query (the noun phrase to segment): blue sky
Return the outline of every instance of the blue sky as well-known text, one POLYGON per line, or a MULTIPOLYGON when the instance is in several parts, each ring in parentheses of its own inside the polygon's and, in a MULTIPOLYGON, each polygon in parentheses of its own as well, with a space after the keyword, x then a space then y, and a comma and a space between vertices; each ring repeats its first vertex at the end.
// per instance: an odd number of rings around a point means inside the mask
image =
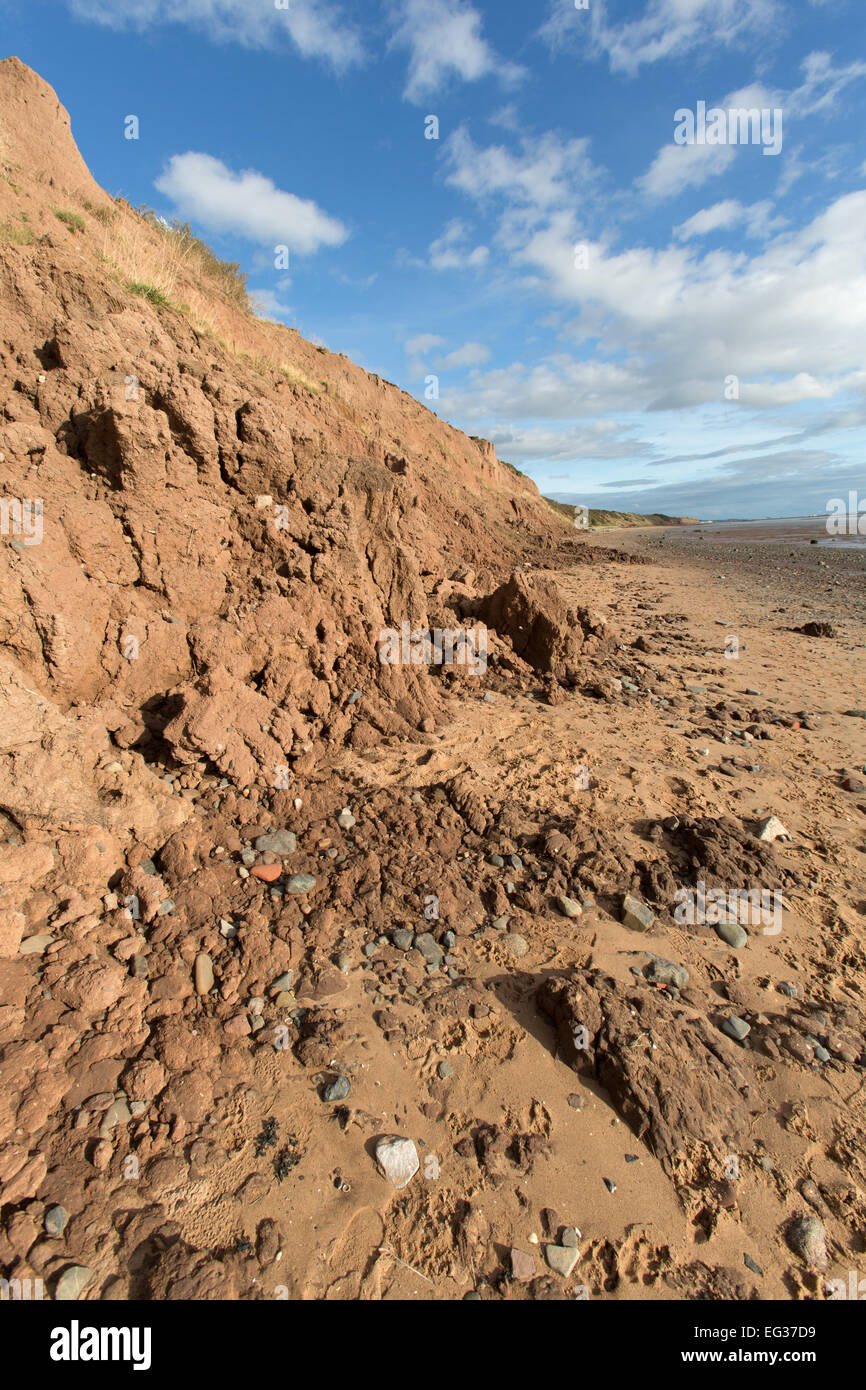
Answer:
POLYGON ((823 513, 831 498, 866 489, 866 35, 864 0, 587 0, 496 0, 101 0, 0 0, 4 56, 15 53, 51 83, 71 113, 76 139, 97 180, 111 192, 189 221, 224 257, 241 261, 262 311, 399 384, 468 433, 484 435, 548 495, 596 506, 718 517, 823 513), (140 139, 123 138, 128 115, 140 119, 140 139), (290 270, 276 269, 276 247, 290 247, 290 270), (709 111, 709 136, 699 126, 699 102, 709 111))

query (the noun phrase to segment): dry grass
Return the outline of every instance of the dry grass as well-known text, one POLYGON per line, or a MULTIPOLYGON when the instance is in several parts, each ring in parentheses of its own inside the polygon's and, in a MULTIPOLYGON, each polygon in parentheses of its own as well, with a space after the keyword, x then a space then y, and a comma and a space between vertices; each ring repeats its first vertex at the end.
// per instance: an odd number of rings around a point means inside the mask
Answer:
POLYGON ((0 242, 11 245, 30 245, 35 239, 34 233, 28 226, 15 224, 10 218, 0 223, 0 242))

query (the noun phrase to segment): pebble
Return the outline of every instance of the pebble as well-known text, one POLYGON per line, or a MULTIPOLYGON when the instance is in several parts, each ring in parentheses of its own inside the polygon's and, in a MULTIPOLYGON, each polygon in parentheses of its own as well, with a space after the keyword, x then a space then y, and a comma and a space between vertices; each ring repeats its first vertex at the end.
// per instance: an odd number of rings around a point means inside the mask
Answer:
POLYGON ((337 822, 340 827, 347 830, 352 828, 357 824, 356 819, 348 807, 341 811, 337 818, 337 822))
POLYGON ((798 988, 796 984, 784 982, 778 985, 778 992, 779 992, 789 998, 798 998, 798 988))
POLYGON ((643 932, 649 930, 655 921, 655 915, 644 903, 630 895, 626 895, 623 900, 622 909, 622 923, 631 929, 643 932))
POLYGON ((251 876, 265 883, 275 883, 281 876, 283 871, 280 863, 255 865, 250 871, 251 876))
POLYGON ((443 1060, 438 1065, 438 1074, 440 1078, 444 1080, 450 1077, 453 1073, 453 1066, 447 1060, 443 1060))
POLYGON ((100 1139, 107 1139, 117 1125, 128 1123, 133 1118, 125 1098, 113 1102, 105 1112, 99 1130, 100 1139))
POLYGON ((255 850, 260 853, 270 852, 280 856, 285 856, 295 853, 297 846, 296 834, 287 830, 280 830, 259 836, 254 842, 255 850))
POLYGON ((87 1267, 78 1265, 73 1265, 66 1268, 57 1283, 54 1294, 55 1301, 73 1301, 78 1300, 92 1278, 92 1270, 87 1267))
POLYGON ((567 1102, 570 1107, 575 1110, 578 1111, 582 1110, 584 1103, 584 1099, 576 1093, 570 1093, 567 1098, 567 1102))
POLYGON ((312 891, 316 886, 316 877, 307 873, 298 873, 290 876, 286 882, 286 891, 293 895, 302 895, 312 891))
POLYGON ((545 1256, 549 1267, 564 1278, 570 1277, 579 1258, 579 1250, 575 1247, 569 1247, 547 1244, 545 1248, 545 1256))
POLYGON ((734 949, 741 949, 748 942, 748 934, 739 924, 729 921, 725 921, 713 925, 716 933, 721 939, 734 949))
POLYGON ((560 1241, 560 1245, 567 1248, 577 1248, 579 1243, 581 1233, 577 1228, 571 1227, 564 1227, 560 1241))
POLYGON ((293 970, 288 970, 275 979, 272 983, 270 987, 271 992, 279 992, 291 990, 293 983, 293 970))
POLYGON ((196 993, 201 996, 208 994, 214 985, 214 974, 213 965, 210 955, 206 953, 200 953, 196 955, 194 971, 194 981, 196 993))
POLYGON ((579 918, 582 914, 583 910, 580 904, 573 898, 563 895, 559 895, 556 899, 556 905, 562 915, 568 918, 579 918))
POLYGON ((44 1217, 44 1228, 47 1234, 54 1236, 61 1236, 69 1220, 69 1215, 63 1206, 58 1204, 49 1208, 44 1217))
POLYGON ((675 986, 678 990, 687 987, 689 979, 689 973, 686 967, 660 957, 654 957, 645 968, 644 977, 648 982, 675 986))
POLYGON ((489 858, 489 863, 493 866, 501 868, 505 866, 505 860, 500 854, 492 854, 489 858))
POLYGON ((512 1279, 521 1282, 527 1282, 535 1277, 536 1265, 535 1258, 525 1252, 512 1248, 510 1253, 511 1275, 512 1279))
POLYGON ((781 821, 775 816, 771 816, 759 821, 757 825, 757 839, 766 842, 772 842, 780 838, 788 840, 792 838, 781 821))
POLYGON ((438 967, 442 960, 444 953, 431 932, 423 932, 414 937, 414 948, 422 955, 429 965, 432 964, 438 967))
POLYGON ((817 1217, 801 1216, 794 1219, 787 1228, 786 1239, 791 1249, 811 1268, 821 1269, 826 1268, 828 1261, 825 1226, 817 1217))
POLYGON ((516 933, 508 933, 505 937, 505 944, 513 956, 520 958, 524 957, 529 951, 529 945, 525 938, 521 935, 516 933))
POLYGON ((415 1144, 411 1139, 401 1136, 384 1136, 377 1141, 375 1148, 375 1155, 377 1163, 384 1176, 399 1190, 406 1186, 418 1171, 420 1165, 415 1144))
POLYGON ((322 1101, 326 1103, 334 1103, 346 1099, 350 1093, 351 1086, 348 1078, 341 1074, 323 1085, 320 1093, 322 1101))
POLYGON ((742 1019, 732 1015, 724 1020, 721 1026, 723 1031, 734 1040, 741 1041, 745 1039, 751 1031, 750 1025, 742 1019))
POLYGON ((762 1268, 746 1253, 743 1254, 744 1262, 747 1268, 752 1272, 762 1277, 764 1272, 762 1268))
POLYGON ((495 930, 502 931, 506 931, 510 920, 509 915, 502 915, 493 920, 492 925, 495 930))
POLYGON ((392 934, 392 941, 394 946, 399 950, 407 951, 411 949, 415 941, 415 936, 414 932, 408 929, 397 929, 392 934))

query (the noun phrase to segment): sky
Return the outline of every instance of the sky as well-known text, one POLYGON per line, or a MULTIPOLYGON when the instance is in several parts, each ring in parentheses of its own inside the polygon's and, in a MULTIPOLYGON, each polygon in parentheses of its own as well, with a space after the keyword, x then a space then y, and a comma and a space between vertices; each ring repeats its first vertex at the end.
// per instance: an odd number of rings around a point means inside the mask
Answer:
POLYGON ((866 0, 355 0, 0 0, 0 57, 15 54, 56 87, 87 165, 106 190, 190 223, 224 258, 241 262, 259 311, 400 385, 457 427, 489 439, 549 497, 590 506, 717 518, 824 514, 832 498, 866 495, 866 0))

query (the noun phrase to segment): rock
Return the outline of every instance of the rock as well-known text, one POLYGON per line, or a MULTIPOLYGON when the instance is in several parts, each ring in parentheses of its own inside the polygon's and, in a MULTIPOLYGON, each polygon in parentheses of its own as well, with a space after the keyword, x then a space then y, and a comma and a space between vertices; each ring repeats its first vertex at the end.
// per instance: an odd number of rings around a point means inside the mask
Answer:
POLYGON ((428 963, 437 965, 441 963, 444 953, 431 932, 423 932, 414 937, 414 946, 428 963))
POLYGON ((559 1213, 553 1208, 546 1207, 541 1210, 541 1219, 544 1231, 549 1236, 555 1240, 559 1230, 560 1224, 560 1220, 559 1213))
POLYGON ((749 1270, 762 1278, 764 1271, 747 1253, 744 1253, 744 1263, 749 1270))
POLYGON ((54 1301, 73 1301, 78 1300, 92 1278, 92 1270, 82 1265, 73 1265, 67 1267, 61 1275, 55 1288, 54 1301))
POLYGON ((133 1118, 126 1100, 115 1100, 105 1112, 99 1130, 100 1138, 104 1139, 109 1137, 116 1126, 127 1123, 133 1118))
POLYGON ((535 1278, 536 1268, 536 1262, 534 1257, 513 1247, 510 1254, 511 1278, 519 1282, 527 1282, 535 1278))
POLYGON ((529 945, 525 938, 521 935, 516 933, 507 933, 504 938, 505 945, 512 955, 518 958, 525 957, 529 950, 529 945))
POLYGON ((689 973, 686 967, 659 957, 654 957, 645 968, 644 977, 648 982, 674 986, 678 989, 682 989, 687 986, 689 979, 689 973))
POLYGON ((738 924, 731 921, 725 921, 713 925, 716 933, 721 939, 734 949, 741 949, 748 942, 748 933, 738 924))
POLYGON ((322 1086, 320 1093, 322 1101, 326 1103, 334 1103, 347 1099, 351 1088, 349 1080, 345 1075, 341 1074, 322 1086))
POLYGON ((772 842, 780 838, 788 840, 792 838, 781 821, 775 815, 758 821, 756 828, 756 835, 759 840, 766 842, 772 842))
POLYGON ((376 1161, 382 1173, 392 1184, 398 1190, 406 1186, 418 1171, 420 1165, 415 1144, 411 1139, 401 1136, 384 1136, 377 1141, 375 1148, 376 1161))
POLYGON ((823 1269, 827 1267, 828 1259, 826 1244, 826 1232, 823 1223, 815 1216, 801 1216, 794 1219, 789 1225, 786 1232, 786 1239, 791 1249, 812 1269, 823 1269))
POLYGON ((316 878, 312 874, 306 873, 299 873, 289 877, 286 883, 286 891, 293 895, 302 895, 310 892, 314 890, 316 886, 316 878))
POLYGON ((559 895, 556 899, 556 905, 562 915, 568 918, 579 918, 582 914, 583 910, 580 904, 572 898, 564 895, 559 895))
POLYGON ((251 876, 265 883, 274 883, 281 877, 283 870, 281 864, 263 864, 254 866, 250 872, 251 876))
POLYGON ((37 954, 42 955, 55 940, 54 936, 48 933, 41 933, 27 938, 21 942, 19 949, 19 954, 24 955, 37 954))
POLYGON ((395 930, 392 934, 392 943, 398 949, 404 951, 411 949, 415 941, 415 935, 413 931, 403 928, 395 930))
POLYGON ((294 974, 293 970, 288 970, 275 979, 270 986, 270 991, 278 993, 291 990, 293 984, 294 974))
POLYGON ((279 856, 287 856, 296 852, 297 844, 296 836, 293 832, 286 830, 281 830, 260 835, 254 842, 255 850, 260 853, 270 852, 279 856))
POLYGON ((208 994, 214 986, 214 973, 212 960, 209 954, 201 952, 196 955, 194 970, 194 983, 196 993, 201 996, 208 994))
POLYGON ((560 1242, 561 1246, 569 1248, 578 1248, 580 1237, 580 1232, 577 1228, 571 1227, 564 1227, 560 1242))
POLYGON ((723 1031, 732 1038, 738 1041, 742 1041, 748 1036, 751 1031, 750 1025, 742 1019, 732 1015, 724 1020, 721 1026, 723 1031))
POLYGON ((626 895, 623 900, 622 909, 622 923, 633 930, 643 932, 648 931, 652 926, 655 920, 655 915, 644 903, 630 895, 626 895))
POLYGON ((111 1161, 113 1154, 113 1148, 111 1142, 106 1138, 102 1138, 94 1147, 90 1160, 93 1167, 99 1172, 104 1172, 108 1167, 111 1161))
POLYGON ((337 823, 343 829, 347 830, 353 828, 356 824, 356 819, 349 808, 344 808, 337 817, 337 823))
POLYGON ((444 1060, 439 1063, 437 1068, 440 1079, 448 1079, 453 1073, 453 1066, 449 1061, 444 1060))
POLYGON ((224 1025, 224 1032, 231 1037, 242 1037, 249 1036, 251 1032, 250 1024, 245 1014, 239 1014, 228 1020, 224 1025))
POLYGON ((53 1236, 61 1236, 69 1220, 69 1215, 63 1206, 58 1204, 49 1208, 44 1217, 44 1228, 47 1234, 53 1236))
POLYGON ((826 1210, 826 1205, 816 1183, 810 1178, 804 1178, 799 1185, 799 1191, 804 1198, 818 1213, 823 1215, 826 1210))
POLYGON ((500 868, 504 867, 505 861, 501 855, 497 854, 492 854, 489 858, 489 862, 492 866, 500 868))
POLYGON ((570 1277, 579 1258, 579 1249, 575 1247, 570 1247, 548 1244, 545 1248, 545 1257, 550 1268, 564 1278, 570 1277))
POLYGON ((567 1098, 567 1102, 571 1109, 578 1111, 582 1110, 584 1105, 584 1099, 576 1093, 570 1093, 567 1098))

